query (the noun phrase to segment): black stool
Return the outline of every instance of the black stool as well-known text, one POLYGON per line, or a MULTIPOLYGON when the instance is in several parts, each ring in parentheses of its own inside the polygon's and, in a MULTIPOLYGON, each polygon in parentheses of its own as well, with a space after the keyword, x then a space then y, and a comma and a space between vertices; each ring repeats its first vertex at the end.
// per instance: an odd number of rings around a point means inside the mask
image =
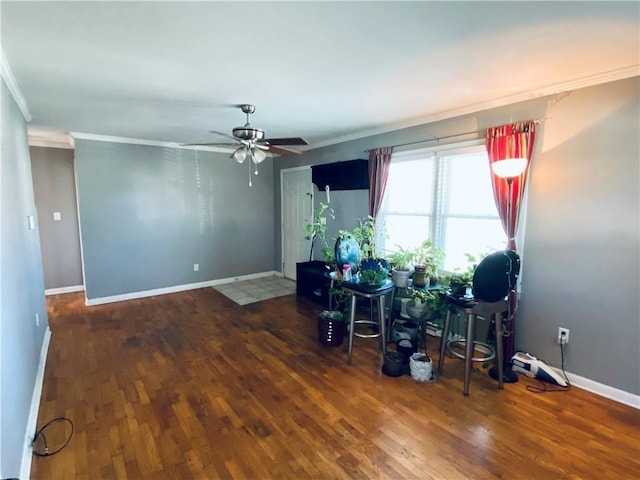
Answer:
POLYGON ((358 337, 371 338, 379 338, 381 349, 383 356, 386 350, 386 328, 385 309, 384 305, 385 301, 385 295, 392 291, 394 283, 389 280, 385 280, 383 284, 379 286, 375 286, 353 282, 344 282, 342 285, 343 290, 351 294, 349 333, 348 352, 348 363, 351 364, 352 360, 352 351, 354 335, 358 337), (356 312, 357 297, 373 299, 378 298, 378 304, 377 309, 378 317, 378 321, 375 321, 371 318, 367 320, 355 320, 356 312), (370 334, 355 333, 355 325, 362 324, 377 325, 379 329, 378 333, 370 334))
POLYGON ((437 372, 442 373, 446 349, 465 361, 463 394, 468 396, 471 367, 473 361, 486 361, 496 358, 498 373, 498 388, 503 389, 503 372, 504 366, 502 317, 505 312, 509 313, 509 304, 506 297, 515 287, 520 268, 520 260, 517 253, 509 250, 492 253, 484 258, 476 268, 473 278, 473 290, 474 298, 463 298, 447 295, 446 299, 450 308, 446 317, 440 345, 440 355, 437 372), (495 324, 496 338, 496 346, 495 350, 487 344, 474 341, 475 321, 478 315, 494 319, 495 324), (465 341, 452 341, 448 340, 451 324, 452 309, 461 309, 467 315, 467 335, 465 341), (473 358, 476 345, 481 345, 487 352, 486 356, 473 358), (465 355, 452 352, 451 346, 456 344, 465 346, 465 355))

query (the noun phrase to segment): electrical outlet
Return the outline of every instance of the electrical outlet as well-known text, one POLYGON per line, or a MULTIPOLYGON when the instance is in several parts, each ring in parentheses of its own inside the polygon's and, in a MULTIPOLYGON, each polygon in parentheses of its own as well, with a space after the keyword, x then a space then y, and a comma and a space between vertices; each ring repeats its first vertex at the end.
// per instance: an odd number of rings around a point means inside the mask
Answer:
POLYGON ((326 225, 327 221, 327 218, 325 217, 320 217, 320 224, 322 225, 326 225))
POLYGON ((567 328, 563 327, 559 327, 558 332, 557 343, 560 344, 568 344, 569 342, 569 338, 570 330, 567 328))
POLYGON ((194 264, 193 267, 194 272, 198 272, 199 270, 199 264, 194 264))

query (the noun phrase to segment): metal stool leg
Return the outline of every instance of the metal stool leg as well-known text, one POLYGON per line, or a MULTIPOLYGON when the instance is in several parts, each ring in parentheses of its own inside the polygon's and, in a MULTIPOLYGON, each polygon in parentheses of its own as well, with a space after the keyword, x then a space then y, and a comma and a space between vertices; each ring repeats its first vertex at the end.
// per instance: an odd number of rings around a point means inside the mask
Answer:
POLYGON ((391 341, 391 335, 392 331, 395 321, 393 309, 396 288, 395 285, 391 292, 391 297, 390 299, 387 329, 387 334, 386 341, 387 343, 391 341))
POLYGON ((440 342, 440 354, 438 362, 438 366, 437 369, 439 374, 442 374, 443 368, 444 359, 451 321, 451 311, 452 310, 448 309, 445 319, 445 321, 440 342))
POLYGON ((348 364, 352 364, 352 356, 353 340, 355 328, 356 303, 357 300, 355 295, 351 294, 350 317, 349 335, 348 350, 348 364))
POLYGON ((495 325, 496 331, 496 352, 498 367, 498 388, 503 390, 504 362, 504 353, 502 325, 502 312, 494 314, 495 325))
POLYGON ((474 347, 474 330, 476 315, 472 313, 467 315, 467 333, 464 364, 464 383, 463 394, 467 397, 469 389, 469 383, 474 347))
POLYGON ((386 334, 385 315, 384 311, 385 299, 383 294, 378 297, 378 313, 380 333, 381 349, 383 357, 386 351, 386 334))

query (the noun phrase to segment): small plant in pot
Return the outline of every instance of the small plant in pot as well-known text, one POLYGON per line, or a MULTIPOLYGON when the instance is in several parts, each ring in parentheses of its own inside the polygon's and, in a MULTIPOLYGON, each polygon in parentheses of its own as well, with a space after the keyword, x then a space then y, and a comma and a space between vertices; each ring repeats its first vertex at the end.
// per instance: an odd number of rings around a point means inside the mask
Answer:
POLYGON ((426 318, 438 296, 436 292, 413 288, 409 288, 408 291, 412 298, 412 299, 407 305, 406 310, 410 317, 417 320, 426 318))
POLYGON ((419 247, 415 249, 413 260, 415 270, 413 278, 414 285, 418 287, 424 287, 437 282, 437 274, 438 268, 444 257, 444 251, 427 239, 421 243, 419 247))
POLYGON ((382 285, 384 281, 388 278, 388 266, 386 260, 377 258, 369 258, 361 261, 359 268, 360 283, 372 285, 382 285))
MULTIPOLYGON (((451 295, 461 297, 465 295, 468 288, 472 287, 473 278, 476 266, 478 261, 476 256, 466 253, 465 255, 467 259, 467 266, 464 270, 456 269, 453 274, 449 275, 443 283, 445 287, 449 290, 451 295)), ((487 255, 479 255, 480 260, 487 255)))
POLYGON ((412 263, 414 256, 414 252, 410 250, 406 250, 399 246, 397 246, 398 250, 388 255, 388 261, 392 268, 392 280, 397 287, 407 287, 409 283, 409 279, 413 271, 413 267, 412 263))

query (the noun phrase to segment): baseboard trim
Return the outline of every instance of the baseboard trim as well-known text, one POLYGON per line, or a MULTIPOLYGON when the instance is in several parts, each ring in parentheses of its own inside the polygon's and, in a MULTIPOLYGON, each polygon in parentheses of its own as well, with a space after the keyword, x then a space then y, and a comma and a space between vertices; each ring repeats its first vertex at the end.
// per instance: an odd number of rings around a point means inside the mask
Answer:
POLYGON ((257 273, 219 279, 203 282, 188 284, 174 286, 146 291, 136 292, 106 297, 94 298, 91 299, 87 298, 85 304, 91 306, 143 298, 154 296, 180 292, 190 290, 208 287, 213 287, 219 285, 241 281, 273 276, 277 276, 280 272, 272 271, 261 272, 257 273))
MULTIPOLYGON (((618 389, 572 373, 566 372, 568 379, 572 386, 579 388, 637 409, 640 409, 640 396, 618 389)), ((563 376, 562 370, 554 367, 559 376, 563 376)))
POLYGON ((47 325, 41 348, 40 357, 31 402, 29 414, 25 433, 22 460, 20 472, 20 478, 25 480, 30 478, 30 474, 32 459, 32 445, 33 437, 37 427, 37 420, 43 385, 46 362, 51 335, 51 330, 47 325))
POLYGON ((61 294, 77 292, 84 291, 84 285, 77 285, 73 286, 63 287, 48 289, 45 290, 45 295, 47 296, 61 294))

